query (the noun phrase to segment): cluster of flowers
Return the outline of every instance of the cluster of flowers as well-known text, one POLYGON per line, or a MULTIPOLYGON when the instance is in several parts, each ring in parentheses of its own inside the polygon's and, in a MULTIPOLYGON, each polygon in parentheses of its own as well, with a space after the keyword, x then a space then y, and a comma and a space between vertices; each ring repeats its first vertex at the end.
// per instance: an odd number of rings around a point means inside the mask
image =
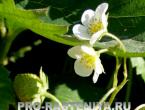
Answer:
POLYGON ((73 34, 80 40, 85 40, 89 41, 88 44, 79 45, 71 48, 71 49, 68 50, 68 55, 76 60, 74 64, 74 69, 76 73, 77 74, 82 77, 86 77, 91 75, 93 72, 94 70, 93 81, 95 83, 96 83, 100 74, 104 73, 104 69, 101 63, 100 56, 100 51, 95 51, 95 49, 93 47, 96 41, 98 41, 102 38, 103 34, 103 33, 107 32, 108 21, 107 23, 108 16, 106 13, 106 12, 108 8, 108 4, 106 3, 102 3, 97 7, 95 11, 89 9, 85 11, 84 12, 81 18, 81 20, 82 24, 78 24, 74 25, 73 30, 73 34))

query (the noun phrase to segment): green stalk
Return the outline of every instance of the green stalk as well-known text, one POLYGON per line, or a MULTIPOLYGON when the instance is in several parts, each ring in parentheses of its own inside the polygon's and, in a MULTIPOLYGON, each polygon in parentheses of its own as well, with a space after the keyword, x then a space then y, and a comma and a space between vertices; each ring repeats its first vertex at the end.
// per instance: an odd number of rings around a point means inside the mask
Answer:
POLYGON ((101 54, 109 51, 107 50, 109 49, 103 49, 96 51, 99 52, 101 54))
POLYGON ((8 52, 13 40, 14 36, 5 36, 5 38, 1 39, 0 44, 0 65, 5 63, 4 62, 4 61, 6 57, 8 52))
MULTIPOLYGON (((116 57, 116 68, 114 73, 114 77, 113 88, 108 91, 99 102, 99 103, 98 105, 97 103, 96 110, 100 109, 98 108, 100 103, 101 104, 112 94, 110 93, 115 92, 118 82, 118 77, 117 79, 119 69, 121 65, 120 61, 119 63, 119 59, 120 58, 116 57)), ((112 97, 112 102, 114 100, 112 97)))
POLYGON ((43 93, 42 95, 55 101, 58 103, 61 109, 62 110, 63 110, 63 106, 61 102, 53 95, 48 92, 43 93))
POLYGON ((7 35, 3 37, 0 41, 0 65, 3 65, 4 62, 8 52, 10 48, 13 41, 16 37, 23 29, 19 28, 14 31, 15 30, 8 30, 10 31, 6 34, 7 35))
POLYGON ((111 106, 118 92, 122 89, 125 84, 126 84, 127 80, 123 80, 121 83, 112 94, 109 101, 110 105, 111 106))
POLYGON ((9 8, 15 8, 15 3, 14 0, 2 0, 2 2, 4 6, 7 7, 8 10, 9 8), (9 8, 8 7, 9 7, 9 8))
MULTIPOLYGON (((122 82, 118 85, 118 80, 117 75, 118 77, 118 71, 120 67, 119 60, 117 56, 116 59, 116 69, 114 74, 114 78, 113 87, 117 87, 113 93, 112 94, 109 101, 110 105, 112 104, 117 94, 123 87, 126 83, 127 81, 127 70, 126 61, 126 57, 124 57, 124 73, 123 71, 124 78, 122 82)), ((114 35, 110 33, 107 32, 102 35, 105 36, 105 35, 111 38, 116 40, 120 45, 124 53, 126 52, 125 46, 124 45, 119 38, 114 35)))
POLYGON ((124 72, 123 73, 124 77, 123 81, 118 85, 120 86, 117 86, 116 90, 113 92, 111 96, 109 101, 110 105, 111 106, 117 94, 123 87, 126 83, 127 81, 127 69, 126 62, 126 58, 124 58, 124 72))
POLYGON ((126 51, 125 46, 124 45, 119 38, 112 34, 107 32, 108 33, 104 33, 104 35, 105 35, 112 38, 113 39, 114 39, 119 43, 125 53, 126 51))
POLYGON ((125 98, 127 99, 125 99, 128 104, 129 100, 131 91, 133 76, 132 71, 133 73, 132 66, 132 65, 130 61, 129 60, 128 73, 128 78, 129 80, 127 86, 126 97, 125 98))
POLYGON ((100 109, 99 108, 99 105, 103 103, 104 101, 105 103, 105 101, 115 89, 116 88, 111 88, 103 97, 96 106, 96 110, 100 109))
POLYGON ((124 57, 124 80, 128 79, 127 78, 127 59, 128 58, 124 57))
POLYGON ((113 87, 117 87, 118 83, 118 72, 121 65, 121 63, 119 63, 119 59, 120 58, 116 57, 116 68, 114 74, 114 78, 113 87))
POLYGON ((116 65, 115 70, 111 76, 110 80, 107 86, 107 88, 108 88, 112 87, 112 83, 114 88, 115 87, 117 87, 118 83, 118 72, 121 65, 121 61, 120 60, 116 55, 115 59, 116 57, 116 65))

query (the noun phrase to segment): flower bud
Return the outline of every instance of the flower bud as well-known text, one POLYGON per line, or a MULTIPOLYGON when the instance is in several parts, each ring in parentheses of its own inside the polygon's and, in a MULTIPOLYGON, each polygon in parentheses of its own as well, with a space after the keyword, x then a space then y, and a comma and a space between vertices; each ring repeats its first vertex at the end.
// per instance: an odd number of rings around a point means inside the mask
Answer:
POLYGON ((15 77, 14 82, 14 89, 18 98, 21 100, 19 101, 27 102, 25 101, 38 102, 42 103, 45 98, 45 96, 43 94, 47 92, 48 86, 48 78, 42 70, 42 67, 40 70, 40 77, 37 76, 37 75, 30 73, 19 74, 15 77))
POLYGON ((21 100, 19 101, 27 102, 28 102, 28 101, 33 103, 36 102, 40 102, 38 103, 42 104, 44 99, 45 99, 45 97, 49 98, 57 102, 60 106, 61 110, 63 109, 61 102, 53 95, 51 93, 47 92, 48 86, 48 78, 42 70, 42 67, 40 70, 40 77, 39 77, 36 75, 31 73, 19 74, 15 77, 14 82, 14 89, 18 98, 21 100))
POLYGON ((41 100, 41 95, 40 95, 43 89, 45 92, 46 90, 43 86, 42 82, 39 77, 34 74, 28 73, 24 73, 26 74, 19 74, 15 77, 14 82, 14 89, 16 93, 16 94, 20 100, 24 102, 29 101, 33 101, 37 99, 37 102, 40 102, 41 100))

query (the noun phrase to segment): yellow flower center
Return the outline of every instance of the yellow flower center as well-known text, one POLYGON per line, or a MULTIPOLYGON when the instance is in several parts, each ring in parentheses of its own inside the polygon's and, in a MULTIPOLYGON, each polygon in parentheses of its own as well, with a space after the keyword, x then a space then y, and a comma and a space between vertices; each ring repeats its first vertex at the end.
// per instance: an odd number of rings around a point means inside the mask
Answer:
POLYGON ((100 22, 94 22, 90 24, 89 29, 89 33, 92 34, 96 33, 97 32, 103 28, 103 26, 102 22, 98 21, 100 22))
POLYGON ((85 64, 86 67, 92 69, 95 67, 95 63, 96 57, 88 54, 83 53, 82 55, 81 62, 81 63, 85 64))

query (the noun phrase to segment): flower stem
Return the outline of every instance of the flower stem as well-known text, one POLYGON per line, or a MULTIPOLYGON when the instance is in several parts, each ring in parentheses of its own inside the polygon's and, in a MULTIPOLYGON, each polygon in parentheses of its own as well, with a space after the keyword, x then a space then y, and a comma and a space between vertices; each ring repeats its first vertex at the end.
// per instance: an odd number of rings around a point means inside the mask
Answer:
POLYGON ((60 99, 58 99, 53 95, 48 92, 43 93, 42 95, 55 101, 58 103, 61 109, 62 110, 63 110, 63 106, 61 102, 58 100, 60 99))
POLYGON ((111 88, 103 97, 96 106, 96 110, 100 109, 99 108, 99 105, 103 103, 110 95, 115 89, 116 88, 111 88))
POLYGON ((23 31, 23 29, 19 28, 21 29, 17 28, 19 29, 8 30, 10 31, 0 40, 0 65, 3 65, 8 52, 10 48, 13 41, 19 33, 23 31))
POLYGON ((24 30, 26 29, 21 27, 20 27, 16 25, 16 27, 13 23, 13 22, 10 21, 9 23, 9 21, 5 22, 3 20, 4 26, 4 28, 8 29, 6 30, 4 35, 5 36, 1 37, 0 42, 0 65, 3 65, 6 58, 8 52, 14 39, 15 39, 18 34, 24 30))
POLYGON ((116 57, 116 68, 114 74, 114 78, 113 87, 117 87, 118 83, 118 72, 121 65, 120 61, 119 63, 119 59, 120 58, 116 57))
POLYGON ((120 86, 117 86, 116 90, 113 92, 111 96, 109 101, 110 105, 112 104, 117 94, 123 87, 126 83, 127 81, 127 71, 126 60, 126 56, 124 59, 124 72, 123 73, 124 77, 123 81, 118 85, 120 86))
POLYGON ((128 78, 129 80, 127 86, 126 97, 125 98, 127 99, 125 99, 128 104, 130 96, 132 86, 133 76, 132 71, 133 73, 131 61, 129 61, 128 68, 128 78))
POLYGON ((110 105, 111 106, 117 94, 123 87, 126 83, 128 81, 124 80, 121 82, 121 83, 112 94, 109 101, 110 105))
POLYGON ((104 53, 108 51, 108 49, 102 49, 96 52, 100 52, 98 53, 102 54, 100 53, 104 53))
MULTIPOLYGON (((15 4, 14 0, 2 0, 2 2, 6 7, 8 6, 12 8, 16 7, 15 6, 15 4)), ((7 9, 8 9, 9 8, 7 8, 7 9)))
POLYGON ((104 35, 108 36, 114 39, 119 43, 125 53, 126 51, 125 46, 124 45, 119 38, 112 34, 107 32, 108 33, 104 33, 104 35))
POLYGON ((124 78, 126 81, 127 77, 127 59, 128 58, 124 57, 124 78))
POLYGON ((5 36, 5 38, 1 39, 0 44, 0 65, 4 64, 4 62, 8 52, 13 41, 13 37, 14 38, 16 37, 12 35, 13 36, 5 36))
MULTIPOLYGON (((118 72, 121 65, 121 64, 118 57, 116 57, 116 66, 114 74, 113 87, 114 88, 117 87, 118 83, 118 72)), ((111 105, 115 97, 115 93, 116 95, 117 93, 116 94, 114 90, 114 95, 112 95, 109 102, 110 102, 110 106, 111 105)), ((116 88, 116 89, 117 89, 118 88, 116 88)))
MULTIPOLYGON (((123 87, 126 83, 127 81, 127 70, 126 61, 126 57, 124 57, 124 65, 123 63, 124 67, 124 71, 123 74, 124 78, 122 82, 118 85, 118 72, 121 64, 119 63, 119 59, 120 58, 116 57, 116 69, 114 75, 113 87, 116 87, 115 91, 113 92, 111 96, 109 101, 110 105, 110 107, 113 102, 117 94, 123 87)), ((114 35, 110 33, 106 32, 106 34, 105 32, 103 36, 105 36, 105 35, 112 38, 113 39, 115 39, 120 45, 124 53, 126 52, 125 46, 124 45, 119 38, 114 35)))

